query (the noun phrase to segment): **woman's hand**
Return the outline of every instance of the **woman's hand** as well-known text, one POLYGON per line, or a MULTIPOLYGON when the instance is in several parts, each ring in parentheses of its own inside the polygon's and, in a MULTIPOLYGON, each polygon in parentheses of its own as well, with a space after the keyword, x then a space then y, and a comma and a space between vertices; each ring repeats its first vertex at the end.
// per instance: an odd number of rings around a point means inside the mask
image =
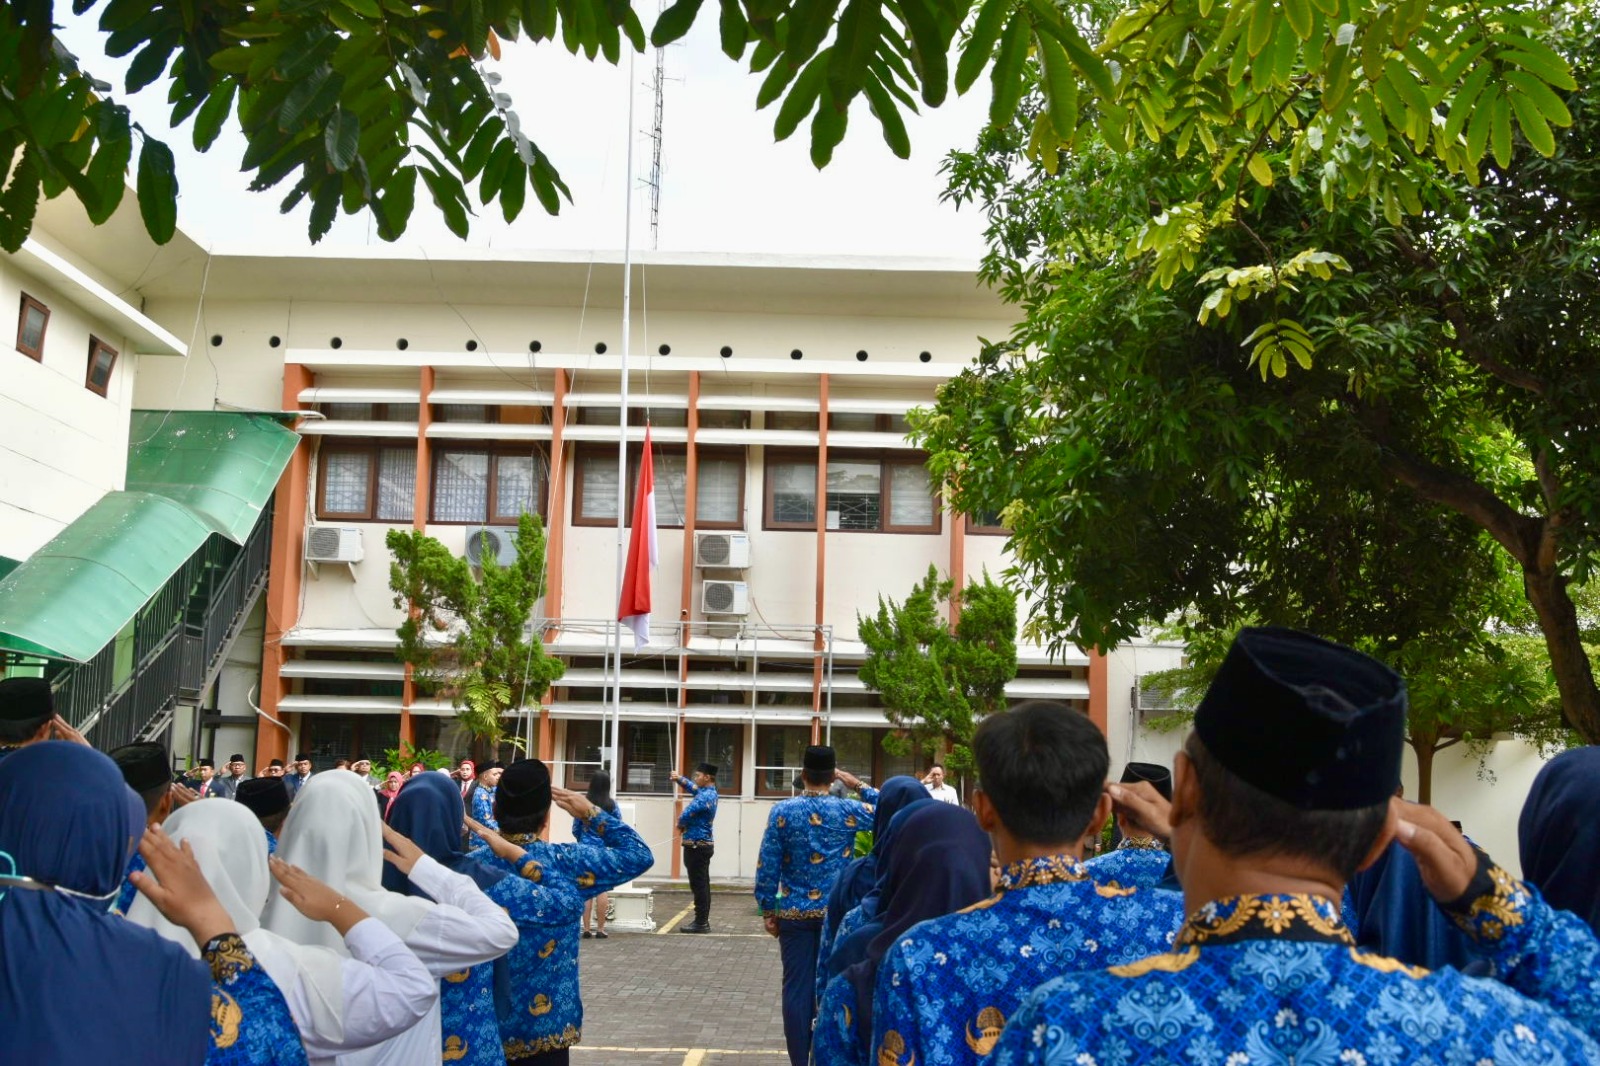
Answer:
POLYGON ((180 848, 158 827, 148 827, 144 833, 138 850, 148 866, 148 872, 136 872, 131 875, 132 882, 170 922, 187 930, 198 945, 204 945, 216 937, 234 931, 234 922, 216 896, 201 870, 188 841, 183 841, 180 848))
POLYGON ((368 917, 367 912, 326 884, 299 868, 274 857, 269 862, 271 873, 279 883, 281 896, 301 913, 312 920, 328 922, 343 936, 356 924, 368 917))
POLYGON ((424 854, 421 848, 408 838, 401 834, 385 823, 382 828, 385 843, 389 846, 383 853, 383 858, 404 873, 409 876, 416 863, 424 854))
POLYGON ((585 794, 557 787, 552 787, 552 799, 555 804, 568 813, 581 820, 588 821, 599 813, 599 808, 590 801, 585 794))

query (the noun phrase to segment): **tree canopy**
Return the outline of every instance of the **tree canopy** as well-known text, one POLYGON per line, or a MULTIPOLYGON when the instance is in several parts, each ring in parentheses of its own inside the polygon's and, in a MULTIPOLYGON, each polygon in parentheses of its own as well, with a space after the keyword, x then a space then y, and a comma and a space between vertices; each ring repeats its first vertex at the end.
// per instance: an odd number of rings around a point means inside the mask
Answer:
MULTIPOLYGON (((1154 141, 1203 158, 1215 181, 1187 199, 1147 204, 1138 247, 1158 260, 1168 281, 1194 262, 1212 230, 1233 224, 1239 192, 1289 176, 1310 175, 1327 201, 1352 197, 1380 204, 1392 219, 1424 211, 1416 165, 1424 162, 1476 180, 1486 155, 1505 167, 1516 138, 1546 156, 1571 116, 1560 94, 1576 87, 1569 66, 1546 38, 1555 0, 1138 0, 719 0, 716 11, 723 51, 762 79, 757 106, 776 106, 774 135, 786 139, 808 120, 812 161, 824 167, 864 105, 895 155, 910 154, 906 115, 986 82, 993 124, 1009 126, 1032 86, 1046 105, 1028 111, 1028 152, 1050 168, 1060 153, 1154 141)), ((543 209, 554 214, 571 194, 553 163, 529 136, 491 65, 505 40, 555 41, 571 53, 616 62, 624 50, 647 46, 642 20, 628 0, 208 0, 174 6, 141 0, 72 0, 74 13, 97 12, 111 55, 133 56, 122 90, 165 87, 174 125, 191 122, 195 148, 210 148, 225 123, 237 122, 249 142, 240 164, 260 191, 288 184, 284 210, 310 198, 310 238, 326 234, 338 212, 371 212, 383 240, 398 239, 414 210, 419 179, 454 233, 466 235, 475 206, 495 204, 508 222, 521 214, 530 188, 543 209)), ((117 209, 137 140, 136 193, 146 226, 158 242, 173 235, 177 192, 172 151, 53 39, 55 0, 7 0, 0 13, 0 154, 16 162, 0 201, 0 246, 13 250, 27 237, 39 198, 72 190, 97 222, 117 209)), ((649 41, 660 46, 682 37, 701 14, 704 0, 677 0, 655 20, 649 41)), ((1270 366, 1305 350, 1305 336, 1282 327, 1263 337, 1270 366)), ((1282 276, 1274 263, 1257 259, 1273 286, 1282 276)))
MULTIPOLYGON (((1111 647, 1146 623, 1188 611, 1213 629, 1251 618, 1304 626, 1399 657, 1409 648, 1466 649, 1497 624, 1531 610, 1569 722, 1589 741, 1600 741, 1600 697, 1568 584, 1588 580, 1600 558, 1600 188, 1596 178, 1600 104, 1594 10, 1579 7, 1549 38, 1584 85, 1559 97, 1573 124, 1550 146, 1514 131, 1508 151, 1476 171, 1412 153, 1402 170, 1422 210, 1394 212, 1386 198, 1329 197, 1324 169, 1275 170, 1272 183, 1224 181, 1229 215, 1177 261, 1148 248, 1151 205, 1199 203, 1219 187, 1214 156, 1187 151, 1180 134, 1130 148, 1096 130, 1049 162, 1031 157, 1033 115, 1050 107, 1040 93, 1024 101, 1017 123, 987 131, 977 149, 951 159, 951 195, 982 202, 991 223, 985 273, 1018 307, 1025 321, 942 391, 937 408, 912 423, 960 510, 1002 510, 1020 582, 1042 591, 1031 631, 1048 640, 1111 647), (1262 350, 1262 336, 1277 332, 1283 351, 1262 350), (1505 603, 1506 575, 1526 603, 1505 603)), ((1296 97, 1281 112, 1286 132, 1317 122, 1313 99, 1296 97)), ((1299 135, 1262 140, 1279 161, 1293 158, 1299 135)), ((1446 137, 1449 118, 1441 108, 1428 136, 1446 137)))

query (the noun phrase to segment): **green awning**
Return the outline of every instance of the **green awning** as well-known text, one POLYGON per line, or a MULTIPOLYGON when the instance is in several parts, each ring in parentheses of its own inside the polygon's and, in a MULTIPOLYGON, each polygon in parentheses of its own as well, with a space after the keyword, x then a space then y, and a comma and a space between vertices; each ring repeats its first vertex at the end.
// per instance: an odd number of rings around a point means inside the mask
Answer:
POLYGON ((109 493, 0 582, 0 649, 80 661, 91 658, 111 641, 214 532, 242 543, 266 505, 299 437, 267 416, 209 412, 136 412, 133 419, 126 491, 109 493))
POLYGON ((248 536, 298 442, 299 436, 270 417, 252 414, 192 411, 136 411, 132 413, 126 489, 162 495, 192 508, 228 539, 240 544, 248 536))

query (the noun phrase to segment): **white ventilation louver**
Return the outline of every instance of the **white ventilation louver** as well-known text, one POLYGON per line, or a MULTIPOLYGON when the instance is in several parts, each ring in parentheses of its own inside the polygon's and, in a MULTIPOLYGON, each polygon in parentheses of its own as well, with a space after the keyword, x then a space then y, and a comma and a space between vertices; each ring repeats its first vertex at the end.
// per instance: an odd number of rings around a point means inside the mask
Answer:
POLYGON ((702 568, 725 568, 744 569, 749 567, 750 543, 748 535, 741 533, 722 533, 704 532, 696 534, 695 549, 695 566, 702 568))
POLYGON ((466 555, 468 562, 475 567, 481 567, 483 558, 491 555, 501 567, 508 567, 516 563, 515 527, 491 526, 468 526, 467 530, 466 555))
POLYGON ((317 525, 310 528, 307 535, 304 558, 307 562, 358 563, 364 558, 362 531, 354 527, 317 525))
POLYGON ((749 596, 747 583, 739 581, 719 581, 709 580, 704 583, 702 593, 702 611, 708 615, 731 615, 742 616, 749 614, 749 596))

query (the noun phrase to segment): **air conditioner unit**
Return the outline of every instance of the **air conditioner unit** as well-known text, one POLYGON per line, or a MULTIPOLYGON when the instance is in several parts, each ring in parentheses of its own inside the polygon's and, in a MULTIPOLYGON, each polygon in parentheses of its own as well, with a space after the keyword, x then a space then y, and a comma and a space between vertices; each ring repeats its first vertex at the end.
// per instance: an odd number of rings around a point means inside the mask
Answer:
POLYGON ((308 531, 304 557, 306 562, 359 563, 364 557, 362 530, 355 527, 317 525, 308 531))
POLYGON ((730 568, 743 569, 749 567, 750 543, 748 535, 741 533, 700 532, 696 534, 695 551, 695 566, 702 568, 730 568))
POLYGON ((735 615, 742 616, 749 613, 749 596, 747 583, 740 581, 709 580, 704 582, 702 593, 702 609, 705 614, 735 615))
POLYGON ((467 530, 466 555, 468 562, 475 567, 481 567, 483 558, 492 555, 500 566, 507 567, 516 564, 516 550, 515 543, 516 527, 498 526, 468 526, 467 530))

